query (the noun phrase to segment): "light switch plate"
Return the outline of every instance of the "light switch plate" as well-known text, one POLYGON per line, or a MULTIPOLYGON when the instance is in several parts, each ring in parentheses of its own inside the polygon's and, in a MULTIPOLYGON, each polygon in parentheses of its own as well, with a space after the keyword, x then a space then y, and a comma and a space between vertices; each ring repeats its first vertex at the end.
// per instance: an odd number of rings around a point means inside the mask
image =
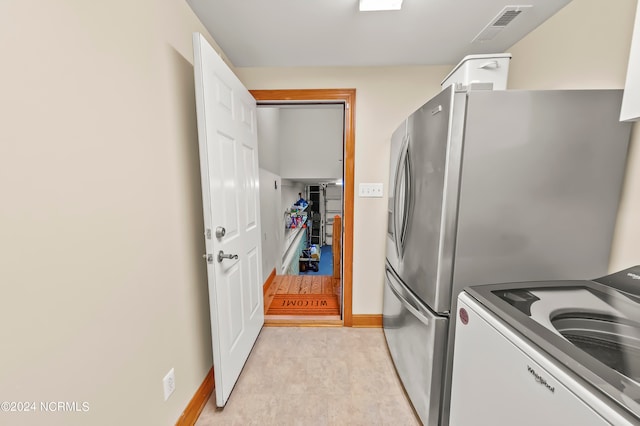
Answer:
POLYGON ((383 197, 383 183, 359 183, 359 196, 362 197, 380 198, 383 197))

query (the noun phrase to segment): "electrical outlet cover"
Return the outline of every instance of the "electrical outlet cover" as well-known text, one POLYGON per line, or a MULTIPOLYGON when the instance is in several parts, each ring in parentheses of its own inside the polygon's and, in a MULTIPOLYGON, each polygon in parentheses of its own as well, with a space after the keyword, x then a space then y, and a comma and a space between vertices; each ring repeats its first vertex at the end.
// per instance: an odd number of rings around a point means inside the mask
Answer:
POLYGON ((175 377, 174 368, 172 368, 163 379, 164 397, 165 402, 175 390, 175 377))

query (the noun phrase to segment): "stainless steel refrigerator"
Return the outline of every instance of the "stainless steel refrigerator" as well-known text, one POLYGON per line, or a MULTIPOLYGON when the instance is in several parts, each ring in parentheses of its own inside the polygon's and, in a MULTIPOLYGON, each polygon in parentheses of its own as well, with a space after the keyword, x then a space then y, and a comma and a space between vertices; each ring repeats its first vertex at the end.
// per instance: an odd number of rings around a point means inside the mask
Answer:
POLYGON ((534 280, 587 279, 606 274, 624 172, 631 125, 618 122, 622 90, 504 91, 454 89, 452 85, 426 103, 405 120, 392 136, 383 318, 384 333, 397 371, 417 413, 424 425, 447 425, 448 415, 455 318, 451 318, 459 292, 468 285, 534 280))

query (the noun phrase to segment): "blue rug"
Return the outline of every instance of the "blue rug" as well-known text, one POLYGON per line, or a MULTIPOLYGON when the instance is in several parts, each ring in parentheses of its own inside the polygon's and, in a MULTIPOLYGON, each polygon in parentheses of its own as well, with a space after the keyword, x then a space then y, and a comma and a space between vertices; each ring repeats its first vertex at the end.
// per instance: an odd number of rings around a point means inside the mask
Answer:
POLYGON ((333 270, 332 245, 325 245, 321 247, 321 253, 319 265, 319 269, 317 272, 310 270, 304 272, 300 271, 300 275, 333 275, 333 270))

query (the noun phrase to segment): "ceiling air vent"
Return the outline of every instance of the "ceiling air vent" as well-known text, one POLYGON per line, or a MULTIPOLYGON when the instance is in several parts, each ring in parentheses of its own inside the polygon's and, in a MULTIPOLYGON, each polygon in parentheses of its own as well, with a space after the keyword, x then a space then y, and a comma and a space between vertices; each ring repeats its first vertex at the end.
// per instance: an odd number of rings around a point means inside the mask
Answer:
POLYGON ((516 6, 505 6, 484 28, 471 42, 480 42, 492 40, 499 33, 518 16, 527 9, 531 8, 531 5, 520 5, 516 6))
POLYGON ((508 24, 519 15, 523 11, 519 10, 508 10, 499 17, 498 20, 494 22, 492 26, 497 27, 503 27, 507 25, 508 24))

